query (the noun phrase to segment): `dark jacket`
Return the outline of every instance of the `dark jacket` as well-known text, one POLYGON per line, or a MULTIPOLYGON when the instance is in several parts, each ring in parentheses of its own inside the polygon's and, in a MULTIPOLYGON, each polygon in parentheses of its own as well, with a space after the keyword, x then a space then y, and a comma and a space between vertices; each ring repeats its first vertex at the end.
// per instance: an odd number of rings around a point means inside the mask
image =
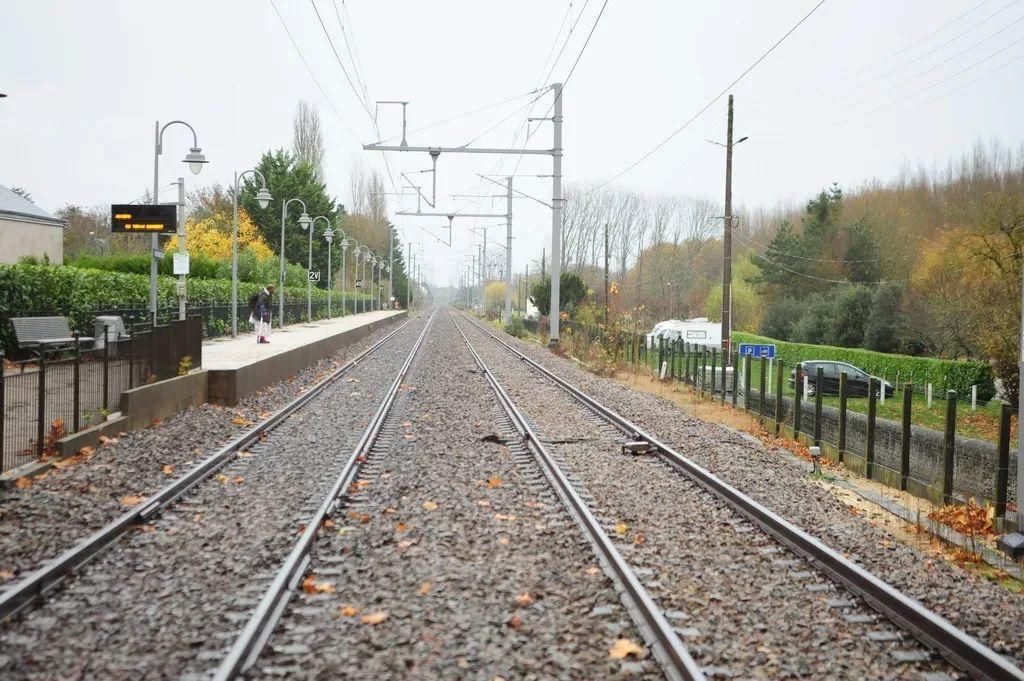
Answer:
POLYGON ((271 295, 267 289, 263 289, 257 296, 256 304, 256 308, 254 316, 264 322, 270 322, 271 316, 271 295))

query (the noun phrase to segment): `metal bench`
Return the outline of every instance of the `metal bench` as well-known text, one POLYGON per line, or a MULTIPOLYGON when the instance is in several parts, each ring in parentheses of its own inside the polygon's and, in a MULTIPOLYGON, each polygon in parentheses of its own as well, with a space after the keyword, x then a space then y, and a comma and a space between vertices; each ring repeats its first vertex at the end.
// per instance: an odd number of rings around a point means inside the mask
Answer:
POLYGON ((71 331, 68 318, 64 317, 24 317, 10 319, 14 330, 18 349, 31 352, 38 356, 44 351, 49 350, 67 349, 72 347, 78 342, 93 342, 93 337, 81 336, 71 331))

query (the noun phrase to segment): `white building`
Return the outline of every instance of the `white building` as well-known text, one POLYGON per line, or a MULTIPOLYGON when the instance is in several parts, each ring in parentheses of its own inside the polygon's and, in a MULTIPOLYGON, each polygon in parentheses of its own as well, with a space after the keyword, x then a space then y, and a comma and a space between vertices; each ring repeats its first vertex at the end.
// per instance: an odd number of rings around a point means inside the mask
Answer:
POLYGON ((63 243, 65 223, 37 206, 31 201, 21 196, 5 186, 0 185, 0 263, 15 263, 24 256, 32 256, 42 259, 46 256, 52 264, 63 264, 63 243))

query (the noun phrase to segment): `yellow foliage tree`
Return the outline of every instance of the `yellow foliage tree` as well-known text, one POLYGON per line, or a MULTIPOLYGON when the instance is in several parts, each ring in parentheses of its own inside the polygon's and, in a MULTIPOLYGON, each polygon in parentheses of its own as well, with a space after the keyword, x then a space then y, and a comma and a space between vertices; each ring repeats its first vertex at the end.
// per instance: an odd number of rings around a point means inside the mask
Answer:
POLYGON ((505 286, 505 282, 491 282, 486 285, 484 292, 484 296, 485 308, 496 312, 502 309, 504 304, 505 286))
MULTIPOLYGON (((231 216, 217 214, 198 221, 186 221, 186 248, 190 254, 205 256, 215 260, 226 261, 231 259, 231 216)), ((238 222, 238 238, 239 250, 249 250, 260 261, 266 261, 274 255, 272 250, 263 238, 255 224, 244 210, 239 209, 238 222)), ((177 249, 177 236, 171 236, 166 247, 169 252, 177 249)))

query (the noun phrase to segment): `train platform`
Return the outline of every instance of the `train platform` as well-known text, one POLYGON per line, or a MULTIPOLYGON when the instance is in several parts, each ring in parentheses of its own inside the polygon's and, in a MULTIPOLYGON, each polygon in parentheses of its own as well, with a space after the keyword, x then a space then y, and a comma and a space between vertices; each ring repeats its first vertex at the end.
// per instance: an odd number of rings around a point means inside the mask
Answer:
POLYGON ((211 339, 203 344, 203 367, 209 377, 209 401, 231 406, 236 404, 242 397, 286 378, 332 354, 377 329, 405 318, 406 311, 382 310, 351 315, 334 319, 289 325, 282 329, 275 329, 268 344, 257 344, 254 333, 239 334, 236 338, 211 339))

